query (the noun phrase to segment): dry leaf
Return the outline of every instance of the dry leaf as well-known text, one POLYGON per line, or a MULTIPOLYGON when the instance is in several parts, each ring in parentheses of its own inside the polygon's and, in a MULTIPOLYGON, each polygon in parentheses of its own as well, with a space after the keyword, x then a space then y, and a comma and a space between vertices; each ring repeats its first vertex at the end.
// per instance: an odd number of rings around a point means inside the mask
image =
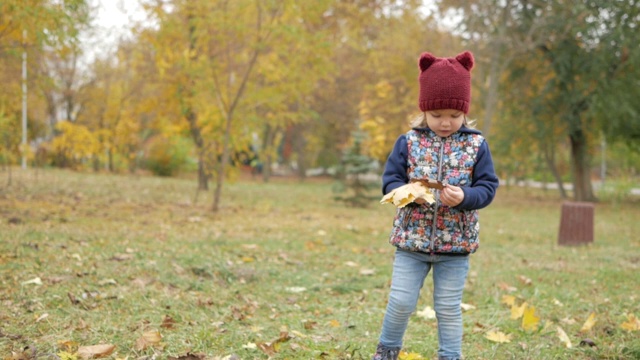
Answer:
POLYGON ((305 292, 307 289, 304 287, 288 287, 284 289, 288 292, 294 293, 298 293, 305 292))
POLYGON ((509 295, 503 295, 501 301, 501 303, 505 304, 511 307, 513 307, 515 304, 515 300, 516 300, 515 296, 509 295))
POLYGON ((359 273, 364 276, 370 276, 375 274, 375 269, 370 269, 362 268, 359 273))
POLYGON ((197 354, 187 353, 187 354, 176 357, 169 356, 168 359, 169 360, 202 360, 206 359, 206 355, 202 354, 197 354))
POLYGON ((163 328, 170 329, 174 329, 176 324, 176 322, 171 316, 167 315, 165 315, 162 323, 160 326, 163 328))
POLYGON ((400 351, 398 358, 398 360, 419 360, 424 359, 420 354, 416 353, 409 353, 405 351, 400 351))
POLYGON ((461 309, 466 312, 467 311, 474 310, 477 308, 473 305, 464 303, 461 303, 461 309))
POLYGON ((565 331, 559 326, 556 327, 559 339, 564 343, 567 348, 571 348, 572 346, 571 340, 569 338, 565 331))
POLYGON ((498 286, 501 290, 509 292, 513 292, 517 291, 517 288, 510 285, 504 282, 500 282, 499 284, 498 282, 498 286))
POLYGON ((259 343, 255 346, 261 350, 270 357, 274 356, 280 349, 282 343, 290 340, 291 336, 285 331, 280 333, 279 338, 271 342, 259 343))
POLYGON ((584 346, 588 345, 590 347, 597 347, 596 343, 592 340, 588 338, 586 338, 580 341, 580 346, 584 346))
POLYGON ((508 343, 511 341, 511 337, 513 337, 509 334, 505 334, 499 331, 490 331, 485 334, 485 338, 486 338, 491 341, 499 343, 508 343))
POLYGON ((39 286, 44 284, 43 283, 40 277, 35 277, 35 278, 22 282, 21 285, 35 285, 39 286))
POLYGON ((417 311, 417 316, 427 320, 435 319, 436 317, 435 311, 429 306, 427 306, 421 311, 417 311))
POLYGON ((77 354, 81 359, 88 359, 105 357, 109 355, 114 351, 116 345, 108 344, 99 344, 101 345, 86 346, 82 346, 78 349, 77 354))
POLYGON ((595 324, 596 322, 596 314, 592 312, 587 319, 583 325, 580 331, 581 332, 587 332, 591 330, 595 324))
POLYGON ((535 315, 535 307, 531 306, 527 306, 524 312, 521 327, 526 331, 534 331, 538 329, 539 321, 540 323, 540 318, 535 315))
POLYGON ((634 314, 629 314, 627 317, 627 321, 621 324, 621 328, 625 330, 630 332, 633 331, 639 331, 640 329, 640 319, 636 318, 634 314))
POLYGON ((336 328, 341 326, 341 325, 339 321, 334 319, 335 320, 331 320, 329 323, 330 326, 336 328))
POLYGON ((135 350, 140 351, 144 350, 150 347, 157 347, 160 343, 162 339, 162 335, 157 330, 145 331, 142 336, 136 340, 135 347, 134 345, 135 350))
POLYGON ((414 182, 399 187, 393 190, 384 196, 383 197, 380 202, 382 204, 391 203, 400 208, 405 206, 419 198, 424 199, 427 203, 431 203, 435 202, 435 198, 431 190, 422 185, 420 182, 414 182))
POLYGON ((532 284, 532 280, 529 278, 523 275, 519 275, 518 278, 519 281, 523 284, 527 286, 531 285, 532 284))
POLYGON ((513 305, 511 308, 511 319, 515 320, 518 319, 523 316, 525 310, 528 304, 525 302, 519 306, 513 305))

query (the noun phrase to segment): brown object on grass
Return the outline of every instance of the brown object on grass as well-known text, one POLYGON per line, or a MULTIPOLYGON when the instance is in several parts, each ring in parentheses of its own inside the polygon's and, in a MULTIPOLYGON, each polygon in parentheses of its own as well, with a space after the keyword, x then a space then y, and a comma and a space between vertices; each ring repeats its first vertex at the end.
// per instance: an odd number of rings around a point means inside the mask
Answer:
POLYGON ((567 201, 562 204, 562 208, 558 241, 559 245, 580 245, 594 242, 594 204, 585 202, 571 202, 567 201))

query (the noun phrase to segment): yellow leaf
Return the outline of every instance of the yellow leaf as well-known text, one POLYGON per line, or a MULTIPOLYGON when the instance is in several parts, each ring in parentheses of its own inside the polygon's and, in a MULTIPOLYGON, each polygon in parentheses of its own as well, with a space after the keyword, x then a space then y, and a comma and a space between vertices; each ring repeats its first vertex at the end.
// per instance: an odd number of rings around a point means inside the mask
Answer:
POLYGON ((513 307, 515 304, 515 300, 516 300, 515 296, 509 295, 503 295, 501 301, 501 303, 505 304, 511 307, 513 307))
POLYGON ((592 312, 587 319, 583 325, 580 331, 581 332, 587 332, 591 330, 595 324, 596 322, 596 314, 592 312))
POLYGON ((514 304, 511 308, 511 319, 515 320, 518 319, 523 316, 526 306, 527 308, 527 303, 525 302, 520 305, 521 306, 517 306, 514 304))
POLYGON ((627 317, 627 321, 621 324, 621 328, 630 332, 633 331, 639 331, 640 329, 640 319, 636 318, 634 314, 629 314, 627 317))
POLYGON ((409 353, 405 351, 402 351, 399 353, 398 360, 419 360, 424 359, 420 354, 414 353, 409 353))
POLYGON ((504 334, 503 332, 497 331, 490 331, 485 334, 485 338, 486 338, 491 341, 499 343, 509 343, 511 340, 511 334, 504 334))
POLYGON ((567 348, 571 348, 572 346, 571 340, 569 338, 565 331, 559 326, 556 327, 559 339, 564 343, 567 348))
POLYGON ((162 335, 157 330, 152 330, 144 333, 140 338, 136 340, 135 349, 139 351, 144 350, 150 347, 154 347, 159 345, 162 339, 162 335))
POLYGON ((102 345, 83 346, 78 349, 77 355, 82 359, 88 359, 105 357, 111 354, 115 350, 115 345, 109 344, 100 344, 102 345))
POLYGON ((334 328, 340 327, 340 322, 336 320, 331 320, 329 323, 329 325, 332 327, 336 327, 334 328))
POLYGON ((436 317, 435 311, 429 306, 427 306, 421 311, 417 311, 416 315, 426 320, 429 320, 437 318, 436 317))
POLYGON ((60 359, 61 360, 78 360, 78 356, 75 354, 70 353, 65 351, 60 351, 62 352, 58 352, 57 355, 60 359))
POLYGON ((435 202, 435 197, 431 191, 419 182, 416 182, 403 185, 393 190, 384 196, 383 197, 380 202, 382 204, 391 203, 400 208, 405 206, 419 198, 424 199, 427 203, 431 203, 435 202))
POLYGON ((535 307, 531 306, 527 306, 524 312, 522 322, 522 328, 526 331, 532 331, 537 330, 539 322, 540 322, 540 318, 535 315, 535 307))

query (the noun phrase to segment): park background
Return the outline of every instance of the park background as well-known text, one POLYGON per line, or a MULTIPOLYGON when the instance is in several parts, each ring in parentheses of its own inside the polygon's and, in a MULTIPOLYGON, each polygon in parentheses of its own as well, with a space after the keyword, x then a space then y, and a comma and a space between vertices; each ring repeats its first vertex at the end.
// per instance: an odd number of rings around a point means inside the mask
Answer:
MULTIPOLYGON (((96 40, 107 35, 95 21, 102 5, 91 1, 0 1, 0 207, 0 356, 9 359, 32 359, 49 354, 66 359, 102 355, 114 358, 367 358, 375 346, 386 299, 393 249, 385 243, 394 209, 378 204, 380 169, 397 136, 408 129, 408 119, 417 113, 417 59, 422 50, 449 57, 467 49, 474 52, 471 117, 488 140, 502 185, 494 204, 482 212, 482 249, 474 256, 465 299, 465 354, 471 359, 631 359, 640 357, 638 287, 638 170, 640 166, 640 38, 640 5, 636 0, 616 1, 287 1, 143 1, 123 34, 107 45, 96 40), (561 204, 566 200, 595 203, 595 241, 586 247, 561 247, 556 244, 561 204), (86 347, 99 344, 114 346, 109 351, 86 347)), ((410 328, 404 358, 432 358, 437 342, 426 290, 410 328)))

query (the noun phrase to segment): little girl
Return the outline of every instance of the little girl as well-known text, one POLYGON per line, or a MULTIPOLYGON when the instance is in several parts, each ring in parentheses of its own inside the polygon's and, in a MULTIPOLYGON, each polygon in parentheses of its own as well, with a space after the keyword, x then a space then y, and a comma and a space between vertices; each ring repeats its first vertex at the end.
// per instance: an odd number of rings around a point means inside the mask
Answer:
POLYGON ((383 178, 383 195, 416 179, 440 180, 445 186, 435 192, 436 201, 430 205, 420 198, 413 203, 397 210, 389 242, 396 247, 390 295, 374 360, 397 359, 410 316, 415 309, 423 283, 428 273, 433 270, 433 297, 438 326, 439 349, 438 354, 440 360, 462 359, 461 349, 463 326, 460 306, 469 265, 469 255, 477 250, 479 243, 478 210, 490 204, 495 195, 498 183, 488 145, 480 132, 467 126, 466 114, 469 110, 471 95, 471 70, 474 64, 473 54, 465 51, 453 58, 437 58, 427 52, 419 57, 419 106, 422 112, 412 124, 412 129, 398 138, 386 163, 383 178))

